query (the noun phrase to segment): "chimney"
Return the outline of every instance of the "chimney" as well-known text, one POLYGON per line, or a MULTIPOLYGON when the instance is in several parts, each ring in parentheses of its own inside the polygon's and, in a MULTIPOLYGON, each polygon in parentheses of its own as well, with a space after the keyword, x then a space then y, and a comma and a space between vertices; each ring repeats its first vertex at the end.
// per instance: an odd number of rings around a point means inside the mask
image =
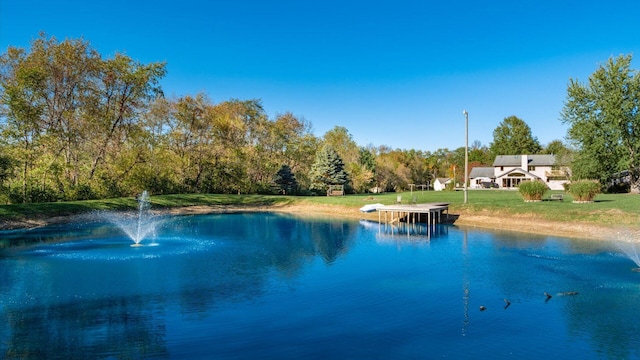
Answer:
POLYGON ((528 155, 521 155, 521 167, 524 171, 528 171, 528 155))

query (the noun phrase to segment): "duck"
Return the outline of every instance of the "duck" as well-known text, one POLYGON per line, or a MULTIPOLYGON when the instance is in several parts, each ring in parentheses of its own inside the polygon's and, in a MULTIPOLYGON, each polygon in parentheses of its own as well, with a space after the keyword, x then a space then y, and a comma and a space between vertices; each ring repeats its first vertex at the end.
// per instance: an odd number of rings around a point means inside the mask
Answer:
POLYGON ((511 302, 506 298, 505 297, 504 302, 505 302, 504 309, 507 309, 511 304, 511 302))

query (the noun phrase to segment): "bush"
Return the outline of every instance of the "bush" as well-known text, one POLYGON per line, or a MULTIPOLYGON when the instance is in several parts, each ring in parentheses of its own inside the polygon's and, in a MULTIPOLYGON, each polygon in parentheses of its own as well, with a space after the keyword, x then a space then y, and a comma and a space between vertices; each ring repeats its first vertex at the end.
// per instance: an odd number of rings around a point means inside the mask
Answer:
POLYGON ((541 181, 525 181, 520 183, 519 188, 519 192, 525 201, 541 201, 544 195, 548 189, 547 185, 541 181))
POLYGON ((10 188, 8 196, 10 203, 14 204, 23 203, 34 203, 55 202, 59 200, 59 194, 52 188, 48 186, 33 186, 29 185, 26 190, 26 194, 23 193, 23 189, 20 187, 14 187, 10 188))
POLYGON ((445 190, 448 191, 454 191, 455 189, 455 184, 453 180, 445 184, 445 190))
POLYGON ((601 192, 601 186, 598 180, 579 180, 572 183, 570 187, 570 192, 574 197, 574 201, 583 202, 589 202, 593 201, 596 195, 601 192))
POLYGON ((70 187, 62 191, 63 195, 64 195, 63 200, 67 201, 86 200, 92 200, 100 198, 95 192, 90 185, 86 184, 78 184, 80 185, 70 187))

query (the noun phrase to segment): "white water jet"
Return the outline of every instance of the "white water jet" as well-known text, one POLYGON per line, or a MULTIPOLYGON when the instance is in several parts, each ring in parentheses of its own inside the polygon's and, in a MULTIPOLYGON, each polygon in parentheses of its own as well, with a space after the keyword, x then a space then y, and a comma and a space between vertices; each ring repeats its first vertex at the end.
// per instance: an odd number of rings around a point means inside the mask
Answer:
POLYGON ((631 260, 636 264, 637 268, 632 268, 632 271, 636 272, 640 272, 640 253, 639 249, 640 247, 640 243, 628 241, 618 241, 617 244, 618 248, 622 250, 630 260, 631 260))
POLYGON ((634 262, 637 267, 631 269, 631 271, 636 272, 640 272, 640 230, 626 228, 624 229, 620 229, 612 234, 611 239, 614 245, 626 255, 630 260, 634 262))
POLYGON ((144 190, 138 199, 138 218, 137 222, 136 235, 133 239, 135 243, 134 246, 139 246, 141 241, 150 229, 147 225, 148 219, 148 215, 150 204, 148 192, 144 190))
MULTIPOLYGON (((133 241, 132 247, 136 247, 143 246, 142 241, 154 233, 159 221, 153 218, 152 214, 150 212, 150 202, 148 193, 145 189, 136 199, 138 203, 137 211, 135 214, 127 213, 111 213, 107 215, 108 220, 117 226, 133 241)), ((154 240, 146 246, 153 246, 157 245, 154 240)))

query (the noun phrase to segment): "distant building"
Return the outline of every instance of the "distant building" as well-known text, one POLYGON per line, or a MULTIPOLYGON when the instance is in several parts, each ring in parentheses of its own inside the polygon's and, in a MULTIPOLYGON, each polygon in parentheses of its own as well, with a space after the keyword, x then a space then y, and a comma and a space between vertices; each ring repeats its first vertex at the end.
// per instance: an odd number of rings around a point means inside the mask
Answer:
POLYGON ((436 178, 433 184, 433 187, 435 191, 441 191, 445 189, 447 184, 451 183, 452 181, 452 179, 448 178, 436 178))
POLYGON ((495 180, 496 180, 495 171, 493 167, 473 167, 469 175, 470 181, 469 188, 473 189, 488 188, 497 188, 498 186, 495 180))
POLYGON ((570 169, 566 166, 557 163, 554 155, 498 155, 495 160, 492 167, 477 167, 472 169, 470 175, 470 188, 482 188, 497 187, 501 189, 516 189, 522 181, 541 180, 552 190, 564 190, 564 183, 568 182, 570 174, 570 169))

